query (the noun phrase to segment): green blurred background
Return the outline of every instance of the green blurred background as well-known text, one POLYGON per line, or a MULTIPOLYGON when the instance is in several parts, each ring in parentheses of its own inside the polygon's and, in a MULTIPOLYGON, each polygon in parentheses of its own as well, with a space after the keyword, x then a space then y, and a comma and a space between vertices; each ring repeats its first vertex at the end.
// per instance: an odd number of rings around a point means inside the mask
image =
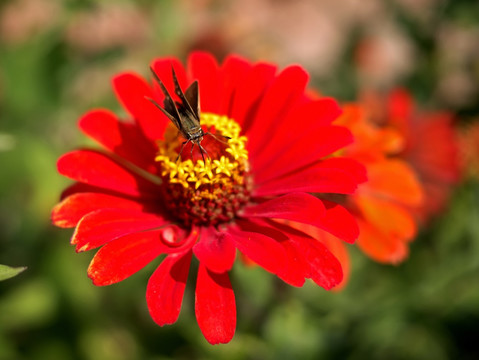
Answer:
POLYGON ((465 179, 455 191, 448 210, 432 222, 412 245, 411 258, 397 267, 377 265, 351 247, 353 266, 350 282, 342 292, 328 292, 308 283, 301 289, 288 287, 262 270, 236 265, 232 275, 238 306, 238 324, 235 337, 228 345, 210 346, 202 336, 194 317, 194 292, 190 282, 178 323, 160 329, 149 317, 144 296, 147 281, 156 263, 119 284, 102 288, 93 287, 85 272, 93 253, 76 254, 68 241, 73 231, 54 228, 49 221, 50 211, 68 181, 56 174, 56 159, 64 152, 87 143, 76 127, 78 117, 92 107, 108 107, 122 114, 109 85, 114 73, 131 69, 147 76, 150 59, 171 54, 183 59, 192 48, 210 49, 220 59, 229 52, 236 52, 255 60, 264 59, 281 64, 300 63, 311 73, 313 86, 343 101, 353 100, 360 88, 387 89, 396 85, 406 85, 424 106, 455 111, 460 126, 472 122, 479 112, 479 2, 460 0, 242 0, 158 1, 2 0, 0 10, 0 264, 28 266, 28 270, 14 278, 0 283, 0 360, 25 359, 287 359, 479 359, 479 190, 477 179, 465 179))

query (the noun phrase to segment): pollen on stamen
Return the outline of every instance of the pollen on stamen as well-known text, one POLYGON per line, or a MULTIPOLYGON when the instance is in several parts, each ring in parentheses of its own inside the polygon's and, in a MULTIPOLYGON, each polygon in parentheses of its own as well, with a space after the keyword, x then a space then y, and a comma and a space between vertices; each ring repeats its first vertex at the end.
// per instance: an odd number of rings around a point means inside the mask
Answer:
POLYGON ((195 224, 207 224, 214 225, 232 220, 239 209, 248 202, 250 195, 250 184, 248 154, 246 147, 246 137, 240 135, 242 129, 235 121, 227 117, 203 112, 201 116, 201 123, 205 131, 214 135, 205 135, 201 144, 208 151, 208 157, 194 161, 192 157, 178 160, 178 150, 184 140, 178 136, 178 131, 173 125, 169 126, 165 133, 164 140, 158 142, 159 151, 156 160, 161 164, 162 187, 168 209, 186 225, 195 224))

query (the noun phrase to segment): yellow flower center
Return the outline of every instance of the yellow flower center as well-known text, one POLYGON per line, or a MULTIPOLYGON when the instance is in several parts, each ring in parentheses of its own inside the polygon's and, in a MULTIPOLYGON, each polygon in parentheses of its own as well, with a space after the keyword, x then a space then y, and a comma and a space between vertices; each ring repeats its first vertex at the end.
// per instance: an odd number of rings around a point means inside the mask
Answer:
POLYGON ((237 212, 248 201, 251 187, 249 173, 248 153, 245 147, 247 138, 240 135, 242 129, 235 121, 227 117, 204 112, 201 116, 201 122, 205 135, 200 145, 208 152, 203 162, 199 147, 191 141, 185 147, 177 160, 184 139, 178 136, 178 131, 172 123, 166 128, 164 140, 158 142, 159 151, 156 160, 161 164, 161 174, 163 181, 163 193, 168 209, 186 224, 208 224, 213 225, 232 220, 237 212))

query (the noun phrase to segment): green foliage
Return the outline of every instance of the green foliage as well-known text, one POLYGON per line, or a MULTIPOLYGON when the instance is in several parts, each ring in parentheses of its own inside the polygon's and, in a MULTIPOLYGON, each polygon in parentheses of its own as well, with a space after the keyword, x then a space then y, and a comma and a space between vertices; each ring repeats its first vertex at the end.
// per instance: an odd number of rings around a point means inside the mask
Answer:
POLYGON ((0 264, 0 281, 2 281, 13 277, 16 276, 25 270, 26 270, 26 267, 11 267, 4 265, 0 264))

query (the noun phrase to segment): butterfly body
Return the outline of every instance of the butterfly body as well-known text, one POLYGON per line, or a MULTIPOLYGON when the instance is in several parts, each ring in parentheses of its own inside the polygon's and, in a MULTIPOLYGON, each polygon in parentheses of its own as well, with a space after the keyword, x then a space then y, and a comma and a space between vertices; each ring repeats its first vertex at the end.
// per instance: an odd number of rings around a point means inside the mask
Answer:
MULTIPOLYGON (((174 124, 177 128, 179 133, 187 140, 183 142, 176 160, 178 160, 184 148, 188 143, 192 142, 191 155, 195 144, 198 146, 204 163, 205 161, 204 154, 208 155, 207 151, 202 147, 201 142, 205 135, 209 135, 218 141, 223 142, 210 132, 204 132, 200 123, 200 101, 198 81, 196 80, 183 92, 179 84, 174 68, 172 66, 172 75, 175 89, 175 93, 182 102, 175 102, 161 80, 152 68, 150 68, 165 97, 162 108, 155 100, 149 98, 149 100, 165 114, 174 124)), ((224 139, 230 139, 227 136, 221 135, 224 139)))
POLYGON ((209 134, 204 132, 200 123, 200 104, 198 84, 197 80, 190 85, 184 93, 179 84, 174 68, 172 66, 172 75, 175 88, 175 93, 182 102, 175 102, 161 80, 152 68, 150 68, 165 97, 162 108, 154 99, 148 99, 157 107, 172 121, 177 128, 179 132, 186 140, 182 145, 179 153, 177 159, 178 160, 186 144, 192 141, 191 154, 192 154, 195 143, 199 148, 204 162, 204 154, 208 154, 201 145, 204 135, 209 134))
POLYGON ((201 142, 205 134, 199 122, 194 115, 190 113, 187 109, 182 108, 178 103, 176 103, 180 118, 181 129, 178 129, 182 136, 186 139, 191 141, 195 143, 201 142))

